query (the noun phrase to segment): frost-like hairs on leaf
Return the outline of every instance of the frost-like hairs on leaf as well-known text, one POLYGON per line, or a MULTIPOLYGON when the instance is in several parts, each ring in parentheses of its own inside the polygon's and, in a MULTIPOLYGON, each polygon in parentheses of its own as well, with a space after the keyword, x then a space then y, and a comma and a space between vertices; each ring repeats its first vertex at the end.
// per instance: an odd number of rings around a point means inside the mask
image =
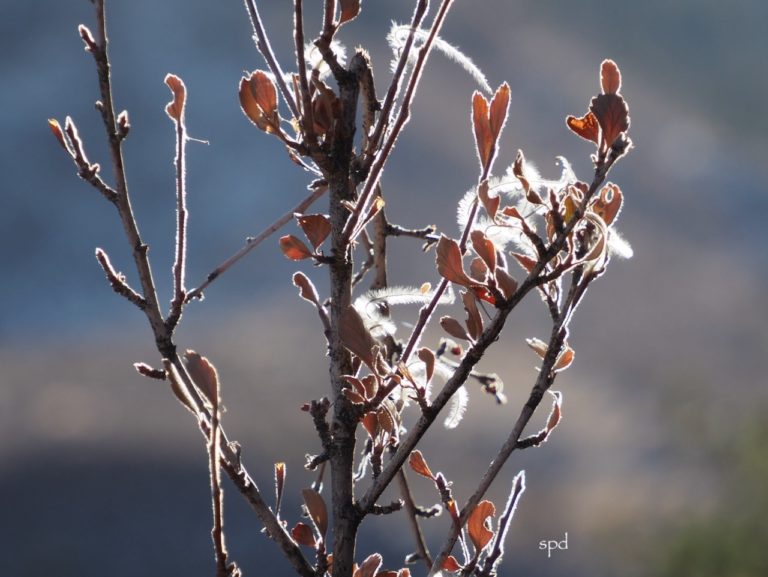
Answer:
MULTIPOLYGON (((321 79, 324 79, 331 73, 329 65, 325 62, 319 49, 313 43, 307 43, 305 46, 305 61, 309 70, 313 70, 317 69, 321 79)), ((341 66, 346 66, 346 49, 344 45, 337 41, 333 40, 330 47, 341 66)))
MULTIPOLYGON (((393 335, 396 331, 396 326, 389 316, 389 307, 393 305, 420 304, 429 303, 434 296, 435 292, 431 291, 422 292, 420 288, 412 287, 395 286, 379 289, 370 290, 360 296, 355 300, 354 305, 364 322, 366 327, 374 338, 381 338, 387 335, 393 335)), ((445 305, 454 303, 455 296, 452 290, 446 290, 437 303, 445 305)))
POLYGON ((468 402, 468 393, 464 385, 462 385, 451 398, 451 404, 448 415, 444 422, 444 426, 448 429, 456 428, 464 416, 468 402))
MULTIPOLYGON (((476 64, 456 47, 436 36, 433 45, 434 49, 440 51, 448 58, 456 63, 464 69, 487 94, 493 94, 493 90, 488 83, 485 76, 476 64)), ((391 63, 393 73, 397 66, 399 57, 411 30, 411 26, 398 24, 393 21, 387 40, 395 56, 391 63)), ((425 43, 430 33, 423 29, 417 29, 415 33, 414 44, 409 56, 408 65, 413 65, 418 57, 418 49, 425 43)))
POLYGON ((634 253, 630 243, 625 240, 613 227, 608 229, 608 246, 610 254, 624 259, 628 259, 632 258, 634 253))

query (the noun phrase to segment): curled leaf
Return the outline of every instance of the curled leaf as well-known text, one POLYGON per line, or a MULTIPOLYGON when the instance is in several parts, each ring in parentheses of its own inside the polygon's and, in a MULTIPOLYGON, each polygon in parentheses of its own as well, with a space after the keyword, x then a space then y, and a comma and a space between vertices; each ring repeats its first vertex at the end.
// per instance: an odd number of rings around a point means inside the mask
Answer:
POLYGON ((173 94, 173 101, 167 104, 165 111, 176 123, 183 123, 186 95, 186 88, 182 80, 178 76, 171 74, 167 74, 165 78, 166 85, 170 88, 173 94))
POLYGON ((495 506, 491 501, 483 500, 473 510, 469 517, 467 524, 468 532, 476 551, 480 553, 487 545, 495 533, 487 527, 490 523, 489 518, 495 516, 495 506))
POLYGON ((301 297, 306 300, 316 305, 319 305, 319 296, 311 280, 302 272, 297 272, 292 276, 293 284, 299 288, 301 297))
POLYGON ((56 119, 48 119, 48 123, 49 127, 53 134, 60 144, 66 151, 71 153, 64 136, 64 134, 59 123, 56 119))
POLYGON ((599 139, 599 127, 597 119, 593 113, 588 111, 586 115, 580 118, 569 116, 566 119, 566 123, 569 129, 582 138, 598 145, 599 139))
POLYGON ((351 305, 341 314, 339 326, 340 337, 345 347, 352 353, 358 357, 374 372, 374 347, 376 347, 375 341, 366 328, 362 319, 356 309, 351 305))
POLYGON ((277 91, 274 83, 265 72, 258 70, 241 78, 239 90, 239 96, 241 107, 246 116, 259 128, 268 133, 274 133, 279 131, 279 124, 280 120, 277 108, 277 91))
POLYGON ((343 24, 357 17, 360 12, 361 6, 361 0, 340 0, 341 11, 339 24, 343 24))
POLYGON ((491 240, 490 241, 481 230, 473 230, 470 235, 474 251, 478 254, 479 257, 483 260, 491 274, 495 271, 496 265, 496 248, 491 240))
POLYGON ((434 481, 434 476, 420 450, 413 450, 409 456, 409 465, 415 472, 434 481))
POLYGON ((526 340, 527 345, 543 359, 546 355, 548 350, 548 345, 540 339, 536 338, 530 338, 526 340))
POLYGON ((445 560, 442 565, 442 569, 451 573, 460 571, 463 567, 458 562, 453 555, 449 555, 445 560))
POLYGON ((425 363, 426 380, 427 382, 431 381, 434 372, 435 364, 435 355, 430 349, 426 348, 422 348, 417 352, 418 357, 421 361, 425 363))
POLYGON ((197 387, 203 392, 214 407, 218 406, 220 394, 219 385, 219 379, 215 368, 209 360, 192 350, 187 350, 184 354, 184 358, 188 373, 197 387))
POLYGON ((562 417, 561 405, 562 403, 562 393, 558 391, 549 391, 554 398, 552 407, 545 430, 547 435, 558 425, 562 417))
POLYGON ((276 514, 279 514, 284 489, 286 470, 285 462, 277 462, 274 466, 276 496, 276 514))
POLYGON ((468 341, 473 341, 472 337, 467 332, 460 322, 449 316, 443 316, 440 320, 440 326, 450 335, 456 338, 468 341))
POLYGON ((472 121, 477 150, 481 166, 484 170, 489 163, 491 157, 494 141, 489 118, 489 106, 488 102, 480 92, 475 91, 473 95, 472 104, 472 121))
POLYGON ((510 98, 510 87, 505 81, 497 90, 492 99, 490 104, 489 119, 490 130, 494 141, 494 145, 496 144, 507 118, 510 98))
POLYGON ((601 94, 593 98, 590 105, 590 110, 596 119, 600 129, 600 141, 601 147, 609 148, 620 135, 628 130, 630 124, 628 107, 623 97, 617 94, 608 93, 610 94, 601 94))
POLYGON ((560 353, 557 358, 553 367, 553 372, 558 372, 562 371, 566 369, 572 364, 575 355, 574 351, 570 346, 566 345, 560 353))
POLYGON ((353 577, 374 577, 382 563, 382 556, 378 553, 374 553, 367 557, 356 571, 354 572, 353 577))
POLYGON ((498 210, 501 200, 498 194, 494 196, 490 196, 489 191, 489 184, 488 179, 484 179, 478 187, 477 194, 490 219, 494 219, 498 210))

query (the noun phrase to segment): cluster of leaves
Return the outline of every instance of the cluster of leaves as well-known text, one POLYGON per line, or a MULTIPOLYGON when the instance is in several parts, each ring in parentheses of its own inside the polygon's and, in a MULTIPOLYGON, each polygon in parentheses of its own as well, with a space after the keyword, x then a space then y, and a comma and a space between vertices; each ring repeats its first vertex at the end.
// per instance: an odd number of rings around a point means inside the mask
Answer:
POLYGON ((209 274, 205 282, 191 291, 185 287, 187 216, 186 209, 184 83, 173 74, 165 79, 174 97, 165 109, 176 129, 176 257, 172 271, 174 293, 167 315, 159 306, 148 256, 131 208, 121 149, 130 127, 126 111, 115 115, 111 90, 103 0, 95 0, 99 25, 97 39, 82 25, 79 33, 97 63, 102 97, 98 104, 107 133, 117 183, 114 189, 101 178, 99 165, 90 163, 72 119, 49 122, 52 132, 75 164, 79 174, 115 206, 127 232, 142 289, 134 290, 99 248, 96 256, 114 290, 142 310, 149 320, 164 368, 136 363, 141 375, 168 381, 175 396, 196 418, 209 454, 217 577, 238 576, 241 570, 229 560, 224 541, 221 471, 229 475, 299 576, 410 577, 410 568, 386 570, 379 552, 355 563, 357 531, 365 517, 406 510, 418 549, 406 560, 423 562, 429 571, 494 576, 503 556, 506 535, 525 484, 524 472, 515 475, 504 511, 496 518, 496 505, 483 497, 513 451, 542 445, 562 419, 562 394, 550 389, 557 375, 573 364, 574 352, 567 341, 570 319, 590 284, 605 271, 612 253, 628 255, 631 251, 616 233, 614 225, 624 203, 621 189, 605 180, 610 169, 630 148, 628 108, 620 92, 621 75, 614 61, 601 63, 601 93, 592 99, 586 116, 566 119, 569 129, 596 146, 592 182, 578 181, 567 163, 560 181, 540 180, 520 150, 504 178, 491 175, 509 110, 510 87, 504 82, 489 99, 477 91, 471 98, 471 117, 479 168, 478 184, 460 201, 458 238, 436 233, 435 226, 411 231, 387 221, 381 181, 385 165, 410 115, 410 105, 433 46, 464 66, 489 94, 491 90, 477 66, 438 36, 452 1, 442 0, 430 26, 422 28, 429 2, 417 0, 409 26, 393 25, 389 38, 396 55, 386 96, 378 100, 369 55, 359 48, 349 60, 335 35, 361 12, 360 0, 325 0, 321 33, 312 43, 304 44, 303 0, 294 0, 296 72, 285 74, 273 54, 254 0, 246 0, 257 46, 269 67, 242 76, 237 94, 244 114, 258 129, 279 140, 295 163, 314 175, 308 197, 209 274), (241 461, 239 444, 229 441, 221 423, 221 386, 212 362, 193 351, 178 355, 174 332, 187 305, 252 248, 294 218, 306 241, 289 233, 278 240, 283 255, 294 261, 310 260, 329 271, 329 295, 322 299, 311 279, 301 271, 292 276, 300 296, 314 307, 322 324, 330 365, 330 396, 308 401, 303 408, 312 418, 322 450, 307 460, 307 469, 319 472, 314 484, 301 490, 308 522, 289 523, 280 513, 286 484, 286 464, 275 464, 276 505, 269 507, 241 461), (466 381, 474 379, 501 404, 505 401, 499 376, 477 370, 482 355, 498 338, 511 311, 531 292, 539 292, 552 320, 550 339, 529 338, 527 342, 539 357, 539 373, 517 421, 468 500, 460 506, 444 473, 433 473, 417 445, 447 406, 446 427, 456 428, 467 406, 466 381), (422 278, 419 288, 387 286, 387 238, 397 236, 416 237, 435 249, 436 288, 422 278), (467 318, 440 317, 442 330, 465 345, 444 338, 435 348, 420 344, 437 306, 453 303, 455 287, 467 318), (440 552, 433 558, 418 524, 445 508, 452 522, 440 552), (404 467, 406 461, 415 473, 433 482, 441 504, 430 508, 418 507, 411 495, 404 467), (404 304, 422 304, 406 340, 399 339, 391 307, 404 304), (555 399, 544 428, 527 438, 521 435, 548 390, 555 399), (402 497, 386 506, 376 502, 397 477, 402 497), (328 192, 328 214, 308 212, 310 205, 328 192), (353 299, 353 290, 373 270, 372 288, 353 299), (322 491, 325 470, 330 467, 330 492, 322 491), (464 557, 459 561, 452 551, 458 541, 464 557), (366 478, 371 482, 361 495, 357 483, 366 478), (310 548, 316 561, 310 562, 300 547, 310 548), (521 266, 523 277, 510 268, 512 260, 521 266), (364 439, 362 452, 355 450, 359 435, 364 439))

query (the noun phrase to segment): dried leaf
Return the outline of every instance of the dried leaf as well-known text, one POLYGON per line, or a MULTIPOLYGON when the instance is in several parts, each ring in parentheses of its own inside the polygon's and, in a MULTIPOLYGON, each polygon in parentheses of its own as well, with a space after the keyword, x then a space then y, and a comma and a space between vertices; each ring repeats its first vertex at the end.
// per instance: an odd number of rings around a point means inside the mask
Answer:
POLYGON ((292 538, 298 543, 302 545, 314 548, 316 547, 316 541, 312 529, 307 525, 301 522, 299 522, 292 528, 291 533, 292 538))
POLYGON ((449 281, 459 285, 468 286, 475 284, 466 274, 463 269, 462 258, 461 252, 458 243, 452 239, 442 235, 436 247, 436 261, 439 274, 449 281))
POLYGON ((354 577, 374 577, 374 576, 382 564, 382 557, 379 553, 375 553, 368 556, 354 573, 354 577))
POLYGON ((553 391, 549 390, 550 394, 554 397, 553 404, 546 427, 546 435, 548 435, 559 423, 562 417, 561 405, 562 403, 562 393, 558 391, 553 391))
POLYGON ((50 129, 60 144, 67 152, 71 154, 71 153, 65 139, 64 134, 59 123, 56 119, 48 119, 48 124, 50 129))
POLYGON ((339 323, 339 327, 340 337, 345 347, 351 352, 358 357, 374 372, 374 364, 375 359, 374 354, 375 341, 366 328, 362 319, 356 309, 350 305, 344 311, 341 315, 339 323))
POLYGON ((401 568, 397 573, 397 577, 411 577, 411 574, 410 569, 406 568, 401 568))
POLYGON ((319 306, 319 296, 313 284, 309 278, 301 272, 296 272, 293 276, 293 284, 300 289, 300 296, 311 303, 319 306))
POLYGON ((617 94, 621 88, 621 74, 616 64, 613 60, 607 59, 601 63, 601 86, 604 94, 617 94))
POLYGON ((574 350, 570 346, 566 345, 562 352, 558 356, 556 361, 553 367, 553 372, 559 372, 564 370, 568 368, 572 363, 575 355, 574 350))
POLYGON ((413 450, 409 456, 409 464, 414 471, 419 474, 432 480, 434 480, 434 476, 420 450, 413 450))
POLYGON ((302 494, 307 510, 319 533, 325 541, 328 525, 328 517, 326 505, 322 496, 316 491, 310 488, 302 489, 302 494))
POLYGON ((487 282, 488 272, 488 268, 485 263, 480 257, 476 257, 470 262, 469 275, 472 280, 476 281, 477 284, 483 285, 487 282))
POLYGON ((377 418, 380 427, 389 434, 393 435, 397 432, 395 419, 388 407, 384 404, 377 410, 377 418))
POLYGON ((376 394, 378 390, 378 380, 377 375, 371 374, 366 376, 362 379, 362 383, 364 390, 364 396, 369 399, 373 398, 376 394))
POLYGON ((468 341, 472 341, 473 340, 458 320, 448 316, 443 316, 440 320, 441 327, 450 335, 456 338, 468 341))
POLYGON ((276 513, 279 515, 280 508, 283 494, 285 479, 286 470, 284 462, 279 462, 274 465, 276 496, 276 513))
POLYGON ((496 270, 496 283, 506 300, 509 299, 515 292, 517 290, 518 284, 512 276, 502 267, 498 267, 496 270))
POLYGON ((483 333, 483 322, 477 306, 476 298, 472 292, 462 292, 461 295, 464 308, 467 313, 466 325, 470 336, 475 340, 483 333))
POLYGON ((491 501, 483 500, 473 510, 468 519, 467 524, 468 532, 477 553, 484 549, 490 541, 494 534, 488 527, 489 521, 487 520, 495 515, 495 506, 491 501))
POLYGON ((518 150, 515 160, 513 164, 513 172, 514 176, 518 179, 522 186, 524 191, 527 195, 531 189, 529 181, 525 178, 524 174, 525 158, 522 150, 518 150))
POLYGON ((620 189, 616 184, 609 183, 602 188, 599 195, 591 206, 591 210, 600 216, 608 227, 616 220, 616 219, 621 210, 623 202, 623 195, 620 189))
POLYGON ((277 91, 274 83, 265 72, 258 70, 240 79, 239 97, 242 110, 251 121, 258 127, 268 133, 273 133, 279 131, 279 116, 277 108, 277 91))
POLYGON ((418 357, 421 361, 425 363, 426 382, 429 383, 431 380, 434 373, 435 361, 435 357, 434 352, 427 348, 422 348, 417 353, 418 357))
POLYGON ((480 92, 475 91, 473 95, 472 106, 472 120, 477 149, 480 162, 481 168, 485 169, 489 162, 491 157, 494 141, 489 118, 489 106, 488 102, 480 92))
POLYGON ((214 407, 219 405, 219 379, 215 368, 209 360, 192 350, 187 350, 184 354, 185 363, 189 374, 198 389, 202 391, 214 407))
POLYGON ((279 245, 284 255, 291 260, 302 260, 311 257, 312 253, 306 245, 298 238, 292 235, 285 235, 279 239, 279 245))
POLYGON ((568 116, 566 119, 566 123, 569 129, 582 138, 597 144, 599 143, 599 127, 597 119, 592 112, 588 112, 585 116, 579 118, 572 116, 568 116))
POLYGON ((300 215, 296 217, 299 225, 306 236, 310 243, 316 251, 331 232, 331 224, 328 216, 320 214, 312 214, 308 215, 300 215))
POLYGON ((167 74, 165 78, 165 83, 172 91, 174 99, 166 106, 165 111, 175 122, 179 123, 183 122, 186 94, 186 89, 184 83, 179 77, 172 74, 167 74))
POLYGON ((600 127, 601 146, 609 148, 620 134, 627 131, 630 124, 628 112, 628 107, 622 96, 615 94, 600 94, 592 99, 590 106, 590 110, 594 115, 600 127))
POLYGON ((364 396, 352 389, 347 388, 342 391, 345 397, 353 404, 357 405, 361 405, 365 404, 366 400, 364 396))
POLYGON ((480 256, 487 266, 491 274, 495 271, 496 265, 496 248, 491 240, 489 240, 481 230, 473 230, 470 235, 474 251, 480 256))
POLYGON ((361 0, 340 0, 341 11, 340 20, 340 25, 348 22, 357 17, 360 12, 361 6, 361 0))
POLYGON ((489 123, 495 146, 508 116, 508 109, 510 98, 510 87, 505 81, 497 90, 493 97, 490 105, 489 118, 489 123))
POLYGON ((527 338, 526 341, 527 345, 543 359, 546 355, 548 350, 548 345, 543 341, 537 338, 527 338))
POLYGON ((533 270, 535 266, 537 261, 532 258, 522 254, 513 252, 512 255, 521 266, 529 273, 533 270))
POLYGON ((381 571, 377 573, 376 573, 375 577, 399 577, 399 575, 398 571, 391 570, 387 570, 385 571, 381 571))
POLYGON ((491 197, 489 194, 489 183, 487 179, 484 179, 480 184, 477 191, 478 197, 487 213, 490 219, 494 220, 500 204, 500 198, 498 195, 491 197))
POLYGON ((362 420, 363 427, 364 427, 371 438, 375 437, 378 431, 378 418, 375 412, 371 411, 371 412, 366 413, 362 420))
POLYGON ((460 571, 464 567, 458 563, 454 556, 450 555, 445 559, 442 565, 442 569, 451 573, 460 571))

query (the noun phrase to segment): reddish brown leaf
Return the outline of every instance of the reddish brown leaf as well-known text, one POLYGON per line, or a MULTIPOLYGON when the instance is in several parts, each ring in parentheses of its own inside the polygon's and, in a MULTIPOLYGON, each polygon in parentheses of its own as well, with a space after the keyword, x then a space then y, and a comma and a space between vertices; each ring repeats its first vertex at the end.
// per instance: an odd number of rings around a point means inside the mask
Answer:
POLYGON ((481 230, 473 230, 470 235, 474 251, 477 253, 487 266, 491 275, 495 271, 496 265, 496 248, 491 240, 489 240, 481 230))
POLYGON ((464 308, 467 313, 467 319, 466 323, 470 336, 475 340, 479 337, 483 330, 483 322, 478 309, 476 298, 472 292, 462 292, 461 295, 464 308))
POLYGON ((470 278, 480 285, 484 285, 487 282, 488 268, 485 263, 480 257, 475 257, 470 263, 469 274, 470 278))
POLYGON ((432 480, 434 480, 434 476, 422 454, 419 450, 413 450, 409 456, 409 464, 414 471, 419 474, 432 480))
POLYGON ((489 194, 489 184, 487 178, 481 182, 478 188, 478 197, 490 218, 494 220, 500 204, 500 198, 498 195, 491 197, 489 194))
POLYGON ((482 94, 476 91, 473 95, 472 108, 472 119, 473 127, 481 168, 485 169, 490 161, 494 143, 494 139, 489 118, 489 106, 488 102, 482 94))
POLYGON ((514 294, 517 289, 518 283, 508 273, 504 268, 498 267, 496 270, 496 283, 505 298, 508 299, 514 294))
POLYGON ((530 273, 534 268, 536 264, 536 260, 532 258, 522 254, 513 252, 512 255, 517 261, 526 271, 530 273))
POLYGON ((553 391, 549 390, 550 394, 554 397, 553 404, 545 430, 547 435, 558 425, 562 417, 561 405, 562 403, 562 394, 558 391, 553 391))
POLYGON ((397 577, 411 577, 411 574, 410 569, 406 568, 401 568, 397 573, 397 577))
POLYGON ((599 195, 591 206, 591 209, 601 217, 607 226, 610 226, 616 219, 621 210, 623 202, 623 195, 619 187, 612 183, 608 183, 601 191, 599 195))
POLYGON ((439 274, 449 281, 459 285, 468 286, 475 284, 466 274, 463 269, 461 252, 458 243, 452 239, 442 235, 436 247, 436 261, 439 274))
POLYGON ((621 88, 621 74, 618 67, 613 60, 607 59, 601 63, 601 86, 604 94, 617 94, 621 88))
POLYGON ((183 122, 186 94, 186 89, 182 80, 178 77, 172 74, 167 74, 165 78, 165 83, 172 91, 174 99, 166 106, 165 111, 175 122, 179 123, 183 122))
POLYGON ((343 24, 357 17, 360 11, 361 5, 361 0, 340 0, 341 11, 340 20, 339 24, 343 24))
POLYGON ((382 558, 380 554, 374 553, 365 559, 358 569, 354 573, 354 577, 374 577, 374 576, 382 564, 382 558))
POLYGON ((374 372, 374 348, 376 344, 373 338, 368 331, 365 326, 362 319, 356 309, 351 305, 341 314, 339 326, 340 337, 345 347, 351 352, 358 357, 374 372))
POLYGON ((586 115, 580 118, 569 116, 566 119, 566 123, 569 129, 584 139, 599 144, 599 127, 597 119, 593 113, 588 111, 586 115))
POLYGON ((590 106, 590 110, 594 115, 600 127, 601 146, 609 148, 620 134, 628 130, 630 124, 628 112, 628 107, 622 96, 615 94, 600 94, 592 99, 590 106))
POLYGON ((425 363, 426 369, 426 382, 431 381, 434 371, 435 361, 435 355, 430 349, 426 348, 422 348, 417 352, 418 357, 421 361, 425 363))
POLYGON ((390 435, 396 434, 396 422, 394 417, 386 405, 382 405, 376 413, 379 426, 390 435))
POLYGON ((377 375, 371 374, 366 376, 362 379, 362 383, 364 390, 364 396, 369 399, 373 398, 378 390, 378 380, 377 375))
POLYGON ((458 563, 454 556, 450 555, 445 559, 442 565, 442 569, 451 573, 459 571, 464 567, 458 563))
POLYGON ((308 215, 298 215, 297 220, 299 225, 306 236, 310 243, 316 251, 327 237, 331 231, 331 224, 328 216, 319 214, 312 214, 308 215))
POLYGON ((344 395, 352 404, 359 405, 363 405, 366 401, 365 397, 360 394, 354 390, 348 388, 341 391, 344 395))
POLYGON ((377 416, 375 412, 371 411, 371 412, 366 413, 362 420, 363 427, 364 427, 371 438, 375 437, 378 430, 378 420, 377 416))
POLYGON ((495 146, 498 140, 500 134, 507 119, 510 96, 510 87, 505 81, 497 90, 492 99, 490 104, 489 119, 489 123, 494 145, 495 146))
POLYGON ((557 359, 553 367, 554 372, 559 372, 564 370, 568 368, 572 363, 575 355, 574 350, 570 346, 566 345, 563 351, 559 354, 557 359))
POLYGON ((239 97, 242 110, 251 121, 258 127, 268 133, 273 133, 279 131, 279 116, 277 108, 277 91, 273 82, 265 72, 258 70, 240 79, 239 97))
POLYGON ((299 522, 291 529, 291 535, 296 542, 305 546, 315 548, 316 546, 316 541, 312 529, 306 524, 299 522))
POLYGON ((474 294, 477 298, 495 306, 496 300, 492 293, 484 286, 479 286, 476 285, 469 287, 474 294))
POLYGON ((447 316, 443 316, 440 320, 441 327, 450 335, 456 338, 468 341, 474 340, 469 335, 464 327, 454 318, 447 316))
POLYGON ((328 517, 326 505, 322 496, 316 491, 310 488, 306 488, 302 490, 302 494, 307 510, 319 533, 325 541, 328 525, 328 517))
POLYGON ((292 235, 285 235, 279 239, 279 244, 282 251, 286 257, 292 260, 302 260, 311 257, 312 253, 306 245, 298 238, 292 235))
POLYGON ((186 365, 188 373, 199 390, 203 392, 212 405, 218 406, 219 394, 219 379, 215 368, 209 360, 192 350, 187 350, 184 355, 186 365))
POLYGON ((385 571, 381 571, 376 574, 375 577, 399 577, 399 575, 398 571, 391 570, 387 570, 385 571))
POLYGON ((495 506, 491 501, 483 500, 477 505, 468 518, 467 525, 469 535, 477 552, 483 551, 495 533, 488 528, 489 521, 487 520, 495 514, 495 506))
POLYGON ((531 188, 529 181, 525 178, 524 174, 525 158, 522 150, 518 150, 513 166, 513 172, 514 176, 518 179, 522 186, 524 191, 527 195, 531 188))
POLYGON ((293 276, 293 284, 300 289, 300 296, 306 300, 316 305, 319 305, 319 296, 313 284, 309 278, 301 272, 296 272, 293 276))

